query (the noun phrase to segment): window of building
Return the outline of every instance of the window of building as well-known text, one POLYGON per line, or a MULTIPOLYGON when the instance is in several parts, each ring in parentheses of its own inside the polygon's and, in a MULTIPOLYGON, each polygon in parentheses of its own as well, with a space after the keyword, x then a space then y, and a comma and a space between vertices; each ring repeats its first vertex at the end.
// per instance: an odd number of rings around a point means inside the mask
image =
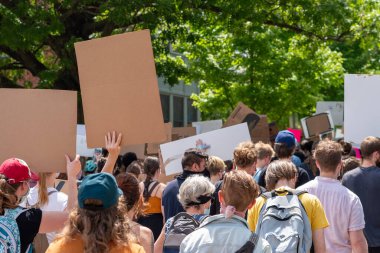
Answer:
POLYGON ((173 127, 183 127, 184 125, 184 99, 183 97, 173 96, 173 127))
POLYGON ((166 123, 170 121, 170 95, 160 94, 161 103, 163 115, 164 121, 166 123))
POLYGON ((197 109, 192 105, 193 101, 192 99, 188 98, 187 101, 187 122, 189 123, 197 121, 197 109))

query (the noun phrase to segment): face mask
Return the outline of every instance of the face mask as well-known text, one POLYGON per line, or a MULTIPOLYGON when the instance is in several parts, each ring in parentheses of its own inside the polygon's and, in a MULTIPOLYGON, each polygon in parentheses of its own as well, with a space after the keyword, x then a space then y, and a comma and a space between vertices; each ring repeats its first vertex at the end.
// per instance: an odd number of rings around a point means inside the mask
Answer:
POLYGON ((209 215, 210 213, 210 208, 206 208, 208 209, 204 209, 204 213, 205 215, 209 215))

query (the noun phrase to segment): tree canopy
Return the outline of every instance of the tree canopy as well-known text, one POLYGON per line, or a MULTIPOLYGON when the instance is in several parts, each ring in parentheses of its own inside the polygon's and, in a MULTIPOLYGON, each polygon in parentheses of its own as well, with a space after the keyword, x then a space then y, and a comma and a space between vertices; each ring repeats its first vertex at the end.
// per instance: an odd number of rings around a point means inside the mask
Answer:
POLYGON ((163 76, 169 84, 173 85, 183 78, 187 83, 198 82, 201 90, 200 95, 193 95, 194 105, 200 109, 204 119, 225 118, 240 100, 259 113, 265 114, 282 125, 286 125, 289 115, 296 113, 302 116, 310 114, 314 109, 316 102, 322 100, 343 100, 343 73, 380 73, 379 37, 380 27, 380 3, 376 0, 330 0, 326 1, 304 0, 260 0, 254 1, 240 0, 236 1, 204 0, 182 1, 178 0, 100 1, 93 0, 21 1, 0 1, 0 87, 28 87, 80 90, 73 46, 75 42, 119 33, 144 29, 151 29, 157 71, 158 75, 163 76), (34 84, 28 79, 24 81, 26 72, 35 78, 34 84))

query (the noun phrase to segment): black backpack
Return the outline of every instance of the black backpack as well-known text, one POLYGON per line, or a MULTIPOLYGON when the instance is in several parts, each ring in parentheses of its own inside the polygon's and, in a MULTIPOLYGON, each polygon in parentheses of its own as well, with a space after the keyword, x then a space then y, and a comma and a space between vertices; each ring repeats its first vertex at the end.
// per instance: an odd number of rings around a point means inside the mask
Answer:
POLYGON ((182 211, 173 217, 173 221, 166 235, 163 248, 165 253, 179 252, 180 246, 181 243, 186 236, 197 229, 203 220, 209 216, 205 215, 200 216, 199 221, 192 216, 182 211))

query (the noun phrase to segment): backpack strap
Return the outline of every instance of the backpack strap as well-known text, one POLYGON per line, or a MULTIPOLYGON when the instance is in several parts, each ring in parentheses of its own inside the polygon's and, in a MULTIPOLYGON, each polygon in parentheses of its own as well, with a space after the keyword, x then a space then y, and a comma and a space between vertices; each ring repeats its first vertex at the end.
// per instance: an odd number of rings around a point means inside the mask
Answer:
POLYGON ((65 183, 65 181, 61 181, 55 186, 57 187, 55 187, 57 191, 61 191, 61 190, 63 187, 65 183))
POLYGON ((258 242, 259 237, 256 233, 252 232, 250 236, 248 241, 240 248, 234 253, 252 253, 254 250, 258 242))

